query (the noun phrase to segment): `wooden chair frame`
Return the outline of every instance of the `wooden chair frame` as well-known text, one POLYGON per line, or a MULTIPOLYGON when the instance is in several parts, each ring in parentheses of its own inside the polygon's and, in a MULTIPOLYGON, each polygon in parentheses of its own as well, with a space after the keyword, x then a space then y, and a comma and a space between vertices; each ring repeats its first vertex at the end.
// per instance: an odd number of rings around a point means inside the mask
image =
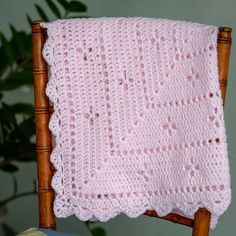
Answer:
MULTIPOLYGON (((34 92, 35 96, 34 100, 35 104, 36 132, 36 143, 38 175, 38 191, 39 213, 39 227, 44 228, 56 229, 56 222, 53 210, 54 192, 51 186, 51 180, 53 175, 54 169, 50 161, 50 156, 52 149, 52 144, 51 133, 48 127, 50 115, 53 111, 53 107, 50 107, 48 98, 45 93, 45 90, 48 79, 48 73, 47 64, 42 56, 42 51, 47 35, 46 30, 40 27, 40 21, 34 21, 32 24, 33 59, 34 92)), ((210 212, 206 208, 201 208, 196 212, 193 220, 176 214, 171 213, 163 217, 159 217, 155 211, 151 210, 147 210, 144 215, 163 219, 187 226, 192 227, 193 229, 193 236, 208 236, 211 216, 210 212)), ((220 87, 222 94, 222 100, 224 105, 226 92, 228 69, 230 55, 231 41, 231 33, 232 29, 227 27, 220 27, 219 32, 217 45, 218 55, 218 66, 220 83, 220 87)))

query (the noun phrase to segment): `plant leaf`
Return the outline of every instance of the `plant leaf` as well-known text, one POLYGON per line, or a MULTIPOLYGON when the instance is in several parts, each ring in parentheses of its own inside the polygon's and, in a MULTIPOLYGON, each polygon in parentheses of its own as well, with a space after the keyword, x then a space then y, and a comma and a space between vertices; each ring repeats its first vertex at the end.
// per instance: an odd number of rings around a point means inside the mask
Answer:
POLYGON ((0 78, 6 71, 7 70, 8 70, 10 66, 8 62, 8 60, 4 50, 2 46, 0 48, 0 78))
POLYGON ((10 24, 10 28, 13 36, 14 35, 17 34, 17 30, 15 28, 12 24, 10 24))
POLYGON ((34 109, 32 104, 20 103, 14 103, 16 104, 8 105, 5 104, 5 108, 7 105, 8 112, 11 112, 13 114, 22 114, 29 115, 33 116, 34 112, 34 109))
POLYGON ((0 87, 0 91, 7 91, 14 90, 21 87, 25 85, 32 85, 33 83, 33 79, 31 70, 25 69, 25 70, 15 73, 11 76, 7 82, 0 87))
POLYGON ((57 7, 52 0, 45 0, 47 4, 51 10, 57 18, 61 18, 61 16, 60 12, 57 7))
POLYGON ((30 28, 32 27, 32 21, 31 17, 27 14, 26 13, 26 17, 29 24, 30 28))
POLYGON ((25 32, 21 31, 16 33, 15 33, 11 39, 10 44, 11 47, 13 52, 14 57, 18 64, 22 64, 23 61, 25 65, 25 59, 31 58, 32 44, 31 44, 32 42, 30 34, 26 34, 25 32))
MULTIPOLYGON (((9 142, 7 139, 4 144, 5 145, 0 145, 1 155, 5 160, 14 161, 34 161, 36 160, 36 156, 35 145, 30 143, 26 140, 17 140, 16 138, 20 139, 18 138, 19 134, 15 139, 14 142, 9 142), (11 147, 15 146, 14 147, 14 148, 11 147)), ((4 166, 4 162, 1 162, 0 166, 4 166)))
POLYGON ((29 138, 33 136, 35 133, 35 128, 34 117, 30 117, 26 119, 23 122, 18 125, 18 127, 17 127, 21 134, 20 138, 25 140, 29 140, 29 138))
POLYGON ((66 10, 68 10, 69 4, 66 0, 57 0, 60 5, 66 10))
POLYGON ((1 124, 6 124, 7 127, 12 128, 12 123, 13 125, 16 124, 16 120, 14 115, 13 114, 9 112, 8 107, 8 105, 3 102, 2 101, 0 111, 0 115, 1 119, 0 120, 1 124))
POLYGON ((92 230, 92 235, 95 236, 106 236, 106 231, 101 227, 97 227, 93 229, 92 230))
POLYGON ((39 15, 43 21, 48 22, 49 20, 43 9, 37 4, 35 4, 36 9, 39 15))
POLYGON ((33 146, 31 150, 28 150, 24 152, 21 154, 21 158, 17 159, 18 162, 30 162, 38 160, 36 159, 36 155, 35 146, 33 146))
POLYGON ((2 33, 0 33, 1 45, 2 43, 1 47, 2 47, 8 61, 11 66, 14 62, 15 61, 14 58, 12 50, 10 44, 2 33))
POLYGON ((68 10, 72 12, 86 12, 87 10, 87 6, 84 4, 78 1, 70 1, 69 4, 68 10))
POLYGON ((3 233, 4 231, 4 236, 15 236, 17 234, 15 230, 5 223, 3 221, 2 225, 3 233))
POLYGON ((6 172, 11 172, 9 173, 17 172, 18 171, 18 167, 16 165, 12 164, 9 164, 2 166, 1 169, 2 170, 6 172))
POLYGON ((24 53, 24 40, 23 42, 21 35, 20 37, 20 33, 17 32, 17 31, 12 24, 10 24, 10 28, 12 33, 12 37, 14 38, 14 44, 17 48, 17 49, 21 55, 22 54, 24 53))

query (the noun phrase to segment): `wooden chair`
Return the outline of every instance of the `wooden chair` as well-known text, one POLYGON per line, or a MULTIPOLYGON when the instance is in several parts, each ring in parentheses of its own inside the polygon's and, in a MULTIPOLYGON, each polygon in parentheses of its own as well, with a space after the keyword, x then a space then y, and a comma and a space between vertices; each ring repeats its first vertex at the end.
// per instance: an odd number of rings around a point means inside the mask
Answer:
MULTIPOLYGON (((38 174, 39 223, 39 227, 44 228, 56 229, 56 223, 53 211, 54 192, 51 186, 51 181, 54 169, 50 161, 50 155, 52 148, 51 134, 48 127, 50 115, 53 111, 53 107, 50 106, 48 98, 45 93, 45 90, 48 79, 47 65, 42 56, 42 51, 47 35, 46 30, 40 27, 40 21, 34 21, 32 24, 33 58, 34 91, 35 97, 35 107, 36 129, 36 133, 38 174)), ((211 214, 207 209, 201 208, 196 212, 193 220, 176 214, 171 213, 164 217, 159 217, 155 211, 151 210, 147 210, 143 215, 163 219, 187 226, 192 227, 193 229, 193 236, 205 236, 209 235, 209 230, 211 214)), ((218 44, 218 63, 220 86, 222 94, 223 103, 224 105, 226 92, 228 68, 229 62, 231 43, 231 28, 225 27, 219 27, 218 44)))

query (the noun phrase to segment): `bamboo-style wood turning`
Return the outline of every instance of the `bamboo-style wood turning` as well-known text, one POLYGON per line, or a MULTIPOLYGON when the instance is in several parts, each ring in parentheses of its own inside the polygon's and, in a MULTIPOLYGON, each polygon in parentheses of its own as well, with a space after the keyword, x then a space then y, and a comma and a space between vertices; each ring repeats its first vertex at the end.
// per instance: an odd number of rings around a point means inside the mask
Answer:
POLYGON ((222 96, 223 104, 225 104, 226 89, 227 87, 228 71, 230 55, 231 44, 232 42, 231 35, 232 29, 227 27, 221 27, 219 28, 218 45, 217 51, 218 49, 218 67, 219 73, 220 85, 222 96))
MULTIPOLYGON (((42 50, 47 36, 46 31, 40 27, 40 21, 33 21, 32 26, 33 54, 33 66, 34 82, 35 104, 36 132, 37 155, 38 171, 38 188, 39 210, 39 226, 45 228, 56 229, 55 217, 53 211, 53 207, 54 193, 51 187, 51 181, 53 173, 53 168, 50 162, 50 155, 52 148, 51 134, 48 127, 50 115, 54 108, 49 106, 49 101, 45 93, 45 90, 48 79, 47 70, 47 65, 42 56, 42 50)), ((210 212, 206 208, 201 208, 195 213, 194 220, 172 213, 168 214, 167 216, 161 217, 153 210, 147 210, 143 215, 164 219, 176 223, 191 227, 193 227, 193 236, 208 236, 211 216, 210 212)), ((217 48, 218 52, 218 64, 220 85, 222 96, 222 101, 224 105, 225 99, 227 82, 228 68, 230 55, 231 41, 231 28, 224 27, 220 27, 219 31, 217 48)))
POLYGON ((50 154, 52 150, 52 140, 50 131, 48 127, 50 115, 49 108, 49 102, 48 98, 45 93, 45 90, 48 79, 47 65, 45 61, 42 56, 42 52, 43 46, 46 40, 46 31, 40 27, 40 21, 34 21, 32 24, 32 40, 33 46, 32 50, 33 54, 33 64, 34 86, 34 96, 36 127, 36 149, 37 153, 38 175, 38 189, 39 211, 39 227, 43 228, 47 228, 56 229, 55 217, 52 209, 54 197, 54 192, 51 186, 51 182, 53 171, 50 161, 50 154))

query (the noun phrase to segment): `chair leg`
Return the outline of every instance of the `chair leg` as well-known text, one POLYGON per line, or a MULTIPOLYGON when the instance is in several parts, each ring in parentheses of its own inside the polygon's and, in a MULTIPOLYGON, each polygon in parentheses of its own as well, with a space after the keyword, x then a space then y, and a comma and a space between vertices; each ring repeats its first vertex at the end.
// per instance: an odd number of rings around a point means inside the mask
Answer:
POLYGON ((194 218, 193 232, 192 236, 208 236, 209 234, 210 224, 211 214, 208 210, 204 208, 201 208, 195 213, 194 218))

